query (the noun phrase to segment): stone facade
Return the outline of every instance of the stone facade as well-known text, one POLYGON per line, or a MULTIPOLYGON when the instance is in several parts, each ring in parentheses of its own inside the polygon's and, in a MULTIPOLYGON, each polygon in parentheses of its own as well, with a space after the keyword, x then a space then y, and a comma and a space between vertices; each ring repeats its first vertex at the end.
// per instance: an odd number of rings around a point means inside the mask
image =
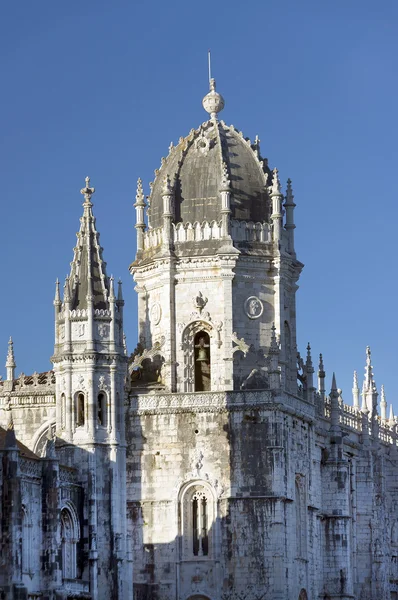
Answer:
POLYGON ((217 118, 225 103, 212 83, 203 103, 211 118, 176 144, 162 161, 146 203, 142 182, 138 181, 136 200, 137 254, 129 269, 137 284, 139 329, 137 349, 128 358, 124 333, 122 287, 107 276, 92 208, 93 190, 86 179, 82 217, 70 273, 65 282, 62 299, 57 282, 54 302, 55 334, 52 372, 16 376, 13 343, 9 342, 6 379, 0 382, 0 598, 7 600, 79 598, 127 600, 390 600, 398 597, 398 472, 397 423, 391 408, 389 416, 383 388, 379 399, 368 348, 361 395, 355 373, 352 406, 344 403, 334 377, 330 394, 325 391, 325 372, 321 355, 316 378, 309 345, 304 358, 297 351, 295 294, 303 265, 297 260, 294 242, 294 199, 290 179, 283 194, 277 169, 271 170, 261 155, 259 138, 252 142, 217 118))

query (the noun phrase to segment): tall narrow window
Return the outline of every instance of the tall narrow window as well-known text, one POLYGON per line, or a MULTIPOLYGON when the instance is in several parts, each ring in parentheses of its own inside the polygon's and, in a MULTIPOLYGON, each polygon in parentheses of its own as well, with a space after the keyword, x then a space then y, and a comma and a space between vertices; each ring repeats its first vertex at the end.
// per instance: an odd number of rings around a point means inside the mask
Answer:
POLYGON ((185 487, 181 496, 181 530, 183 558, 190 559, 194 557, 202 558, 209 557, 212 553, 212 538, 214 541, 215 509, 214 496, 210 489, 206 486, 199 483, 194 483, 185 487))
POLYGON ((76 405, 76 426, 84 426, 85 422, 85 398, 83 393, 79 392, 77 396, 76 405))
POLYGON ((76 566, 76 546, 78 539, 78 527, 76 522, 76 518, 73 518, 72 513, 67 508, 63 508, 61 512, 61 532, 62 554, 62 573, 64 579, 75 579, 77 571, 76 566))
POLYGON ((195 357, 195 391, 211 391, 211 373, 210 350, 210 338, 208 332, 201 331, 196 334, 194 339, 195 357))
POLYGON ((107 422, 107 408, 106 395, 103 391, 98 394, 97 401, 97 417, 98 425, 102 426, 106 426, 107 422))

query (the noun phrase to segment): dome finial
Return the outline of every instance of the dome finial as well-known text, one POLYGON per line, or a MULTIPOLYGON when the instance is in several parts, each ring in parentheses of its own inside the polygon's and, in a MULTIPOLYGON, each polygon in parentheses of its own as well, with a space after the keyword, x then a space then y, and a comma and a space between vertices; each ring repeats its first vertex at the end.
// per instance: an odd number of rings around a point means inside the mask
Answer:
POLYGON ((216 119, 217 113, 221 111, 224 107, 225 103, 223 98, 220 94, 216 92, 216 83, 215 79, 211 77, 211 60, 210 51, 209 49, 208 54, 209 85, 210 90, 208 94, 204 97, 202 103, 204 108, 210 115, 211 119, 216 119))

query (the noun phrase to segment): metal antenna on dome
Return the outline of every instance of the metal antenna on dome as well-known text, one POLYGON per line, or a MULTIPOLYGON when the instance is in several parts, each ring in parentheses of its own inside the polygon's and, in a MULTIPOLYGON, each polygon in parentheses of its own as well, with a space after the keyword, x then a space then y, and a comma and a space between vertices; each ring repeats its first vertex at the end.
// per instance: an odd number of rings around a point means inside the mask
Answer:
POLYGON ((211 78, 211 52, 209 48, 208 53, 208 68, 209 84, 210 86, 211 78))

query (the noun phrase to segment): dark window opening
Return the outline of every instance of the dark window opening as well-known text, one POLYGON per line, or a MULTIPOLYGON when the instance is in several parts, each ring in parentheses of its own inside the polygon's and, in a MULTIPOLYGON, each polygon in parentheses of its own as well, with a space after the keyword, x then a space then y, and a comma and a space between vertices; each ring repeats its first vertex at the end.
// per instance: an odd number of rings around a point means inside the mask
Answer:
POLYGON ((77 397, 77 406, 76 425, 79 426, 84 426, 85 422, 85 400, 84 395, 83 393, 79 393, 77 397))
POLYGON ((195 360, 195 391, 211 391, 211 371, 210 348, 210 339, 209 334, 203 331, 199 331, 194 338, 195 360))

